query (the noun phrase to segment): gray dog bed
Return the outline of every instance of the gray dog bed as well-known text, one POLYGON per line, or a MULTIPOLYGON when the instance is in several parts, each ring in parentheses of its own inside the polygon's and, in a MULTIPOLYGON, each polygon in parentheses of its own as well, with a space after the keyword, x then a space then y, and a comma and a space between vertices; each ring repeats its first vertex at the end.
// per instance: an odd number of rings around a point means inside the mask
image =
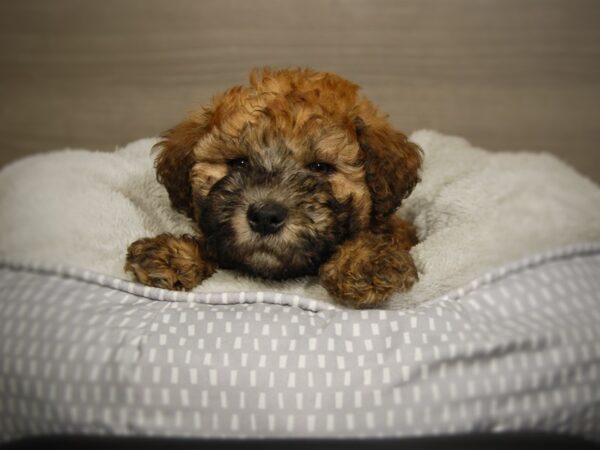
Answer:
POLYGON ((482 432, 543 431, 600 440, 600 189, 552 157, 527 154, 490 154, 459 139, 421 131, 413 137, 425 150, 423 180, 399 212, 416 223, 421 241, 413 250, 421 280, 409 294, 396 296, 387 310, 354 311, 335 305, 313 279, 269 284, 222 271, 191 293, 160 290, 135 284, 122 270, 125 249, 132 240, 166 231, 190 232, 190 223, 170 209, 164 190, 155 182, 149 150, 154 140, 142 140, 114 154, 66 151, 23 160, 0 171, 0 440, 8 441, 21 437, 60 435, 158 436, 209 438, 348 438, 410 437, 482 432))

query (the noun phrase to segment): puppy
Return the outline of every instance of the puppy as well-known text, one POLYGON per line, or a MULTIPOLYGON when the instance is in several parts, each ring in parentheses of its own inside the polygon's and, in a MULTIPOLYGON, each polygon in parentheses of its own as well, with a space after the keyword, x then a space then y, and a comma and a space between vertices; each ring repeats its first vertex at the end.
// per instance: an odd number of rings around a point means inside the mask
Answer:
POLYGON ((358 86, 332 73, 322 73, 307 69, 279 70, 262 69, 251 71, 248 86, 236 86, 215 97, 209 105, 195 112, 162 136, 155 164, 158 179, 167 189, 173 207, 192 219, 198 228, 196 236, 166 234, 139 240, 129 246, 125 268, 141 283, 167 289, 191 290, 219 268, 236 270, 258 277, 277 280, 315 275, 331 296, 344 304, 362 308, 382 305, 395 292, 408 290, 417 279, 417 271, 408 251, 417 241, 413 226, 397 217, 394 212, 419 180, 419 171, 422 160, 420 148, 391 126, 370 101, 358 94, 358 86))

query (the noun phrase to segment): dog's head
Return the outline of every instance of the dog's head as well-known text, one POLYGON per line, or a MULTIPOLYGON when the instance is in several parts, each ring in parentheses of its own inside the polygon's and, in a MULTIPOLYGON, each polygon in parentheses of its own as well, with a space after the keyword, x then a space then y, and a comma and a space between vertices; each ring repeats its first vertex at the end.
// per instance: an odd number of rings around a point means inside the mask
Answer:
POLYGON ((417 183, 421 159, 420 147, 408 141, 405 135, 393 129, 368 100, 358 96, 358 86, 336 75, 303 69, 274 71, 264 69, 251 72, 249 86, 237 86, 214 98, 209 105, 187 117, 184 121, 164 134, 156 164, 158 179, 167 189, 173 206, 193 219, 201 228, 208 252, 222 267, 238 269, 251 274, 276 279, 314 274, 340 243, 359 231, 380 225, 392 214, 417 183))

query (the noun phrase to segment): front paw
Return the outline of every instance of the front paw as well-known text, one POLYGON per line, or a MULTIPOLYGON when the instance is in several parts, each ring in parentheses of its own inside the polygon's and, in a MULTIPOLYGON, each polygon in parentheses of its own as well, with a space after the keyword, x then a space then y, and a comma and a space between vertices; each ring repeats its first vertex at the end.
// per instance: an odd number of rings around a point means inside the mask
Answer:
POLYGON ((198 242, 191 236, 176 237, 169 234, 162 234, 156 237, 140 239, 129 246, 126 261, 125 270, 132 272, 137 280, 146 285, 173 290, 190 290, 212 275, 217 268, 214 264, 204 259, 198 242))
POLYGON ((409 253, 376 236, 372 235, 369 239, 357 239, 346 243, 340 247, 330 260, 321 266, 320 273, 321 282, 330 295, 342 303, 357 308, 370 308, 383 305, 394 293, 407 291, 418 279, 417 270, 409 253))

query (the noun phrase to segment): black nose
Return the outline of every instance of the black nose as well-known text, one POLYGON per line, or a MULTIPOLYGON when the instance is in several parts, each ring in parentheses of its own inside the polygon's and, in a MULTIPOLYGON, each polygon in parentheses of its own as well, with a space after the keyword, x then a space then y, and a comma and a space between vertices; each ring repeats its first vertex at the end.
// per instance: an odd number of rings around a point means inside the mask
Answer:
POLYGON ((263 235, 274 234, 282 228, 286 220, 288 212, 286 207, 278 203, 272 202, 264 203, 253 204, 248 208, 247 219, 252 230, 263 235))

